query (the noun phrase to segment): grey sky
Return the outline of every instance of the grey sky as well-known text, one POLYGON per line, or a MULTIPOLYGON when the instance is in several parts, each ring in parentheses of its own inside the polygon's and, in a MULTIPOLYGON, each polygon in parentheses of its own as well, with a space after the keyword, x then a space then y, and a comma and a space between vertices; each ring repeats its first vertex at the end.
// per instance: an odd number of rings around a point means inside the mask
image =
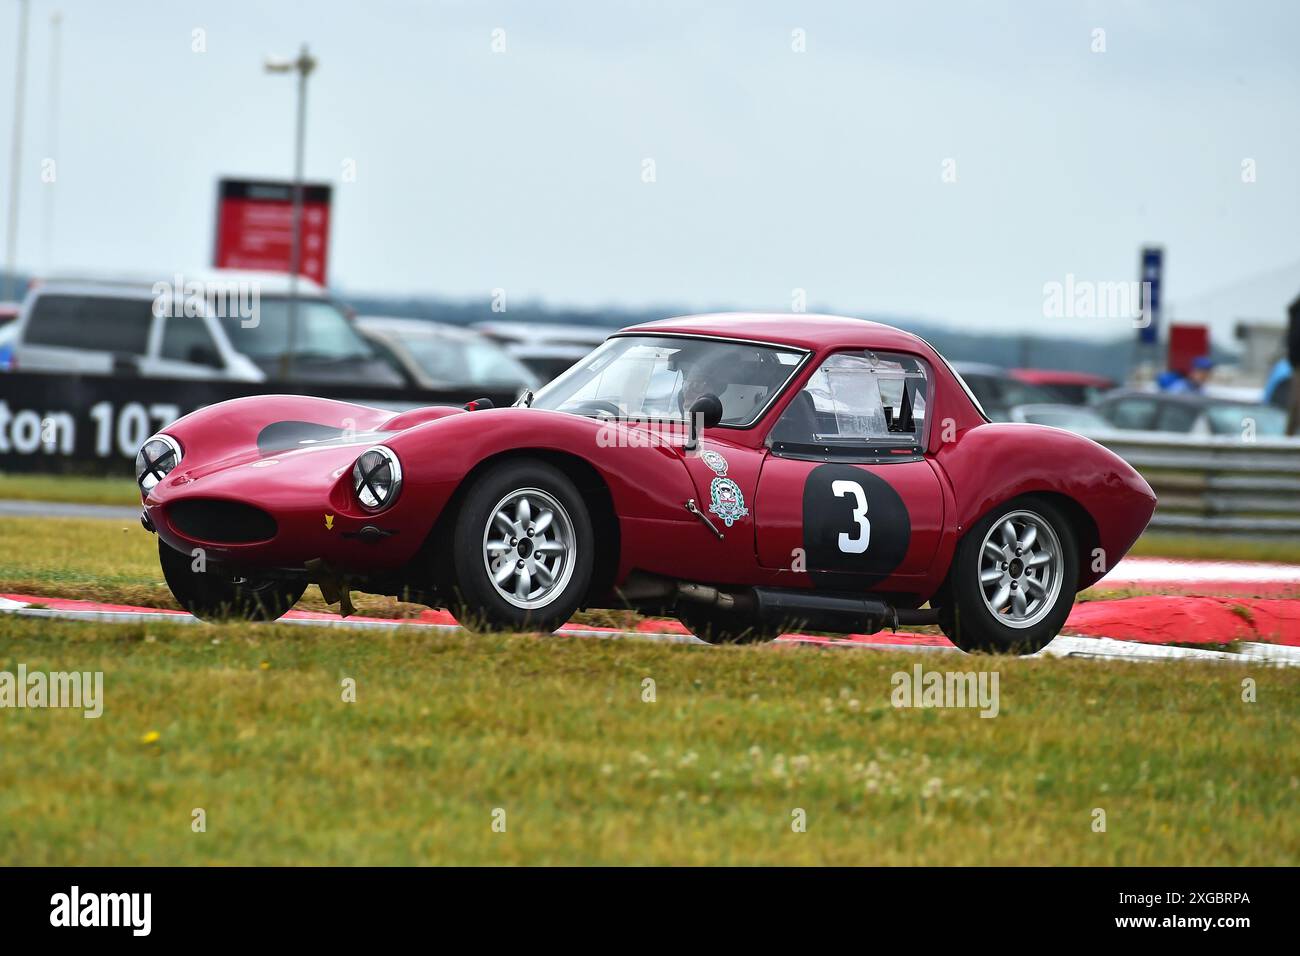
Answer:
MULTIPOLYGON (((1167 297, 1192 303, 1257 273, 1300 272, 1300 56, 1300 4, 1280 2, 876 3, 609 2, 455 3, 378 0, 346 3, 279 0, 33 0, 19 267, 42 270, 42 189, 56 188, 55 269, 174 269, 206 264, 211 252, 215 179, 222 173, 277 177, 291 172, 293 80, 262 74, 265 53, 291 54, 306 40, 322 62, 310 86, 308 176, 337 183, 331 279, 343 288, 488 298, 491 288, 560 305, 659 304, 788 308, 792 288, 806 288, 810 303, 853 313, 880 312, 1050 333, 1053 320, 1087 334, 1077 321, 1042 319, 1043 284, 1066 276, 1102 281, 1135 279, 1139 244, 1156 241, 1167 247, 1167 297), (54 8, 64 11, 64 82, 57 185, 45 186, 48 18, 54 8), (944 159, 956 159, 957 183, 940 181, 944 159), (507 53, 491 52, 493 29, 505 29, 507 53), (642 159, 655 160, 657 183, 642 183, 642 159), (356 160, 357 182, 338 182, 346 159, 356 160), (1258 181, 1242 183, 1241 162, 1255 159, 1258 181), (807 52, 791 52, 793 29, 806 30, 807 52), (206 30, 206 53, 191 52, 193 29, 206 30), (1106 53, 1092 53, 1093 29, 1105 29, 1106 53)), ((0 166, 7 176, 17 2, 0 0, 0 166)), ((1098 335, 1119 331, 1099 319, 1098 335)))

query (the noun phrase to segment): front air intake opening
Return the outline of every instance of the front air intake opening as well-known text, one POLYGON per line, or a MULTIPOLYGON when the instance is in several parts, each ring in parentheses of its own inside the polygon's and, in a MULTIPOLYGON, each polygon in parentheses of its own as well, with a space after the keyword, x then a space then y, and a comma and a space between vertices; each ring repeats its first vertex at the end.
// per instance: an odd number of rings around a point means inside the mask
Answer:
POLYGON ((167 518, 174 529, 189 538, 217 543, 250 543, 271 540, 278 531, 275 519, 265 511, 241 502, 213 499, 189 499, 171 504, 167 510, 167 518))

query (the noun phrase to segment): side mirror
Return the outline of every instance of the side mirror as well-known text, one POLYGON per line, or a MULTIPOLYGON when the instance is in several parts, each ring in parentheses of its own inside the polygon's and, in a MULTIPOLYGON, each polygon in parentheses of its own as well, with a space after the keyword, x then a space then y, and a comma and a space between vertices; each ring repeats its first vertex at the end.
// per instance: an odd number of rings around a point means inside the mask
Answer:
POLYGON ((714 427, 720 423, 724 413, 721 401, 718 396, 708 393, 701 396, 693 402, 689 410, 687 450, 693 450, 698 447, 700 432, 705 428, 714 427))

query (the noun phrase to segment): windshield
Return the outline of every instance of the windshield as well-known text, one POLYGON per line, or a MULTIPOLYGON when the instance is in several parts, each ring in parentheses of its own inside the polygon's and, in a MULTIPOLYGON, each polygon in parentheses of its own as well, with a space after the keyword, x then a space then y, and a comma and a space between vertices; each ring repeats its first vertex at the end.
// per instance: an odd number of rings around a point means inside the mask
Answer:
POLYGON ((537 378, 528 369, 498 346, 486 340, 459 340, 449 337, 430 335, 413 335, 400 340, 415 361, 433 380, 452 383, 536 386, 537 378))
POLYGON ((806 355, 801 351, 754 344, 668 336, 619 336, 610 339, 538 393, 531 406, 589 416, 612 416, 621 418, 686 420, 686 410, 704 394, 717 395, 723 406, 722 424, 740 428, 753 424, 790 379, 806 355))
MULTIPOLYGON (((369 343, 360 336, 336 305, 326 300, 302 298, 297 303, 297 329, 294 338, 294 355, 304 358, 341 361, 373 358, 375 354, 369 343)), ((223 316, 220 320, 233 348, 255 360, 263 360, 282 356, 288 351, 290 335, 289 320, 289 298, 262 298, 256 315, 257 325, 244 328, 246 320, 237 315, 223 316)))

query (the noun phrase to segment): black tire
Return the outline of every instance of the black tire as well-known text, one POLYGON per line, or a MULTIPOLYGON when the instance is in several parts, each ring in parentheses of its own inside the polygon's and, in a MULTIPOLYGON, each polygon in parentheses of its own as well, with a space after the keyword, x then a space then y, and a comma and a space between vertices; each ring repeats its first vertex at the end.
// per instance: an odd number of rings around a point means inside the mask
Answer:
POLYGON ((590 583, 596 542, 588 510, 578 489, 563 471, 544 461, 527 458, 500 463, 475 480, 457 513, 452 536, 452 561, 455 578, 453 611, 464 627, 482 631, 511 630, 553 631, 568 621, 584 599, 590 583), (505 531, 495 517, 499 509, 509 509, 512 521, 519 514, 514 496, 522 496, 530 503, 529 512, 536 526, 549 510, 551 516, 544 529, 529 536, 527 524, 519 523, 520 534, 505 531), (491 552, 500 572, 512 574, 500 589, 488 569, 488 541, 518 542, 506 550, 491 552), (529 577, 525 585, 517 565, 524 563, 529 577))
MULTIPOLYGON (((940 628, 958 648, 969 653, 1033 654, 1042 649, 1060 632, 1072 608, 1078 580, 1078 546, 1072 526, 1061 510, 1049 501, 1030 496, 1003 503, 974 525, 959 541, 938 607, 940 628), (1033 521, 1015 516, 1031 516, 1042 524, 1019 566, 1014 563, 1018 552, 1002 536, 1002 526, 1010 517, 1013 531, 1031 526, 1033 521), (995 613, 990 603, 999 603, 1002 588, 1016 582, 1008 600, 1016 600, 1015 590, 1024 595, 1025 613, 1018 612, 1013 604, 1003 608, 1003 613, 995 613), (1051 550, 1051 534, 1055 534, 1057 554, 1036 567, 1027 566, 1041 554, 1051 550), (1005 563, 984 550, 985 539, 992 535, 991 545, 1013 559, 1005 563), (1004 577, 982 583, 980 574, 1001 571, 1004 577), (1043 576, 1045 567, 1051 567, 1059 582, 1043 576)), ((1016 544, 1025 536, 1013 534, 1016 544)))
POLYGON ((192 556, 174 549, 160 539, 158 543, 160 563, 166 583, 179 604, 194 616, 207 621, 236 620, 259 621, 273 621, 281 617, 296 604, 306 589, 306 583, 271 579, 260 580, 250 579, 237 580, 214 566, 203 572, 194 571, 192 556))
POLYGON ((779 636, 780 632, 759 626, 735 613, 706 607, 678 606, 677 613, 679 621, 699 639, 711 644, 735 644, 768 642, 779 636))

